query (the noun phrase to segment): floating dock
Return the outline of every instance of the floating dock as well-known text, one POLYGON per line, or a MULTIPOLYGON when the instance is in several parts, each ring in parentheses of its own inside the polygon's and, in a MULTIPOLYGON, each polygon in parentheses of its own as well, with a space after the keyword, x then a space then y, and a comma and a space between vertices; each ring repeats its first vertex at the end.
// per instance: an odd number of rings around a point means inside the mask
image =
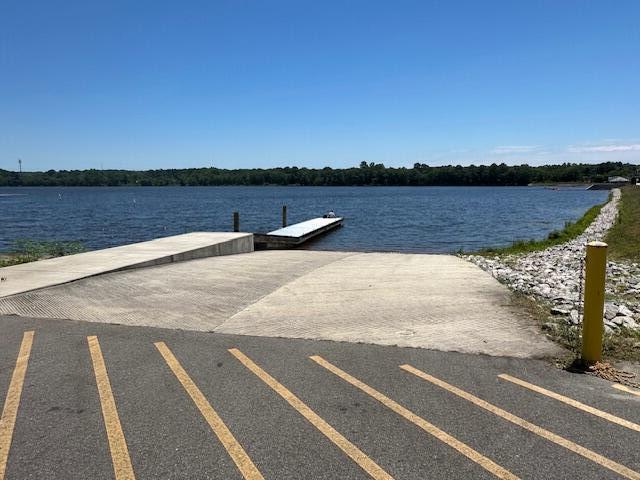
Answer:
POLYGON ((256 249, 283 249, 296 247, 311 239, 321 235, 329 231, 342 226, 344 219, 341 217, 333 218, 316 218, 312 219, 263 234, 254 234, 254 242, 256 249))

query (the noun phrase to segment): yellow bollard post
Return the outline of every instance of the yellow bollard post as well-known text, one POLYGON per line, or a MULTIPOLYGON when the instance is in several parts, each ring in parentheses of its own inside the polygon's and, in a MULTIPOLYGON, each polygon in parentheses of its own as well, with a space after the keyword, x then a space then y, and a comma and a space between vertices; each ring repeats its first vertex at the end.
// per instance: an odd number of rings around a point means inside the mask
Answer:
POLYGON ((586 253, 583 329, 582 340, 582 361, 586 364, 592 364, 602 359, 603 323, 603 315, 605 295, 606 260, 607 244, 603 242, 591 242, 587 244, 586 253))

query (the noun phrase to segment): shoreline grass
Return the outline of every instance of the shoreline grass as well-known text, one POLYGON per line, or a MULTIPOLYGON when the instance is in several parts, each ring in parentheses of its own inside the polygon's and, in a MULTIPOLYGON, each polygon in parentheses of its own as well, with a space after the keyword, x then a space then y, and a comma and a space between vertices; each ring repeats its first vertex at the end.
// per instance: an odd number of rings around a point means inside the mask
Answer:
POLYGON ((622 194, 619 206, 619 213, 616 222, 609 231, 605 240, 609 246, 608 251, 610 259, 615 260, 625 260, 633 262, 640 262, 640 187, 636 186, 627 186, 621 189, 622 194))
POLYGON ((5 254, 0 254, 0 267, 4 267, 36 261, 41 259, 50 258, 74 254, 83 252, 85 249, 81 242, 45 241, 39 241, 27 239, 19 239, 14 242, 9 252, 5 254))
POLYGON ((583 233, 589 225, 593 222, 600 212, 602 208, 609 201, 611 196, 607 202, 596 205, 587 210, 581 218, 574 222, 566 222, 563 230, 555 230, 549 233, 546 239, 540 240, 516 240, 510 246, 504 247, 488 247, 475 252, 475 254, 485 256, 510 255, 524 254, 536 251, 544 250, 550 247, 564 243, 574 239, 583 233))

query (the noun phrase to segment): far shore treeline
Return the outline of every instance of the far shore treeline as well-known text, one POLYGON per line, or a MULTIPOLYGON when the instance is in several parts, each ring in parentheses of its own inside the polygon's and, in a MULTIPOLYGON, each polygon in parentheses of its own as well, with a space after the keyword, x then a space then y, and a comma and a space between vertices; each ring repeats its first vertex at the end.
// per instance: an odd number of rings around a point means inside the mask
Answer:
POLYGON ((135 171, 129 170, 51 170, 44 172, 20 172, 0 170, 0 186, 211 186, 234 185, 279 185, 334 186, 386 185, 391 186, 521 186, 533 183, 595 183, 606 182, 609 176, 637 177, 639 165, 617 162, 609 162, 597 164, 568 164, 539 166, 495 164, 487 166, 443 166, 431 167, 425 164, 416 163, 412 168, 392 168, 379 164, 362 162, 358 168, 334 169, 327 167, 320 169, 289 167, 265 169, 234 169, 200 168, 135 171))

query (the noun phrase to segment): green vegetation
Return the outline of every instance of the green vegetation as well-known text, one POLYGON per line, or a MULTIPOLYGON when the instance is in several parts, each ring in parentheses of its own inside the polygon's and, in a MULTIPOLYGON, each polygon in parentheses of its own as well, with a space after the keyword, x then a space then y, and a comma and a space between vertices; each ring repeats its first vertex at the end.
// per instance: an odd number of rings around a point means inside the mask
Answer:
MULTIPOLYGON (((608 361, 624 360, 625 361, 640 361, 640 332, 622 327, 615 333, 605 333, 603 337, 603 360, 608 361)), ((549 319, 555 326, 551 331, 547 330, 547 334, 554 340, 570 351, 574 360, 580 356, 582 348, 581 328, 572 327, 563 320, 549 319)))
POLYGON ((561 231, 556 230, 552 231, 545 240, 517 240, 511 246, 500 248, 490 248, 482 249, 478 254, 487 256, 517 254, 523 254, 535 251, 543 250, 552 246, 564 243, 573 239, 582 234, 585 230, 597 216, 604 204, 600 204, 590 208, 580 219, 575 222, 566 222, 564 227, 561 231))
MULTIPOLYGON (((619 360, 640 362, 640 332, 625 328, 621 328, 615 334, 605 333, 603 337, 603 360, 608 361, 615 361, 619 360)), ((565 322, 567 321, 550 318, 548 325, 554 324, 552 329, 547 328, 547 334, 554 340, 568 350, 570 353, 565 359, 565 365, 569 365, 580 356, 582 348, 581 333, 581 328, 572 327, 565 322)))
POLYGON ((431 167, 425 164, 416 163, 412 168, 388 168, 381 164, 362 162, 358 168, 336 169, 329 168, 315 169, 292 167, 265 169, 238 169, 232 170, 213 168, 158 170, 140 171, 118 170, 86 170, 34 172, 15 172, 0 170, 0 186, 156 186, 177 185, 184 186, 255 185, 350 186, 355 185, 432 186, 490 186, 527 185, 531 183, 592 183, 605 182, 608 176, 620 175, 633 178, 639 169, 636 165, 611 162, 596 164, 568 164, 534 167, 527 165, 508 166, 504 164, 485 166, 447 166, 431 167))
MULTIPOLYGON (((540 302, 520 292, 511 292, 511 299, 512 305, 527 312, 530 317, 536 321, 548 337, 566 349, 566 353, 552 360, 561 368, 569 367, 580 357, 582 348, 581 337, 581 328, 568 324, 565 318, 550 314, 550 304, 546 302, 540 302)), ((625 328, 620 328, 613 334, 605 333, 603 340, 603 360, 614 362, 619 360, 640 362, 640 332, 625 328)))
POLYGON ((0 267, 8 266, 35 261, 41 259, 69 255, 85 251, 83 244, 79 242, 38 241, 26 239, 19 239, 14 242, 9 254, 0 257, 0 267))
POLYGON ((609 246, 609 258, 616 260, 628 260, 634 262, 640 262, 640 187, 634 186, 629 186, 622 189, 622 196, 620 201, 619 212, 616 224, 609 230, 606 240, 609 246))

